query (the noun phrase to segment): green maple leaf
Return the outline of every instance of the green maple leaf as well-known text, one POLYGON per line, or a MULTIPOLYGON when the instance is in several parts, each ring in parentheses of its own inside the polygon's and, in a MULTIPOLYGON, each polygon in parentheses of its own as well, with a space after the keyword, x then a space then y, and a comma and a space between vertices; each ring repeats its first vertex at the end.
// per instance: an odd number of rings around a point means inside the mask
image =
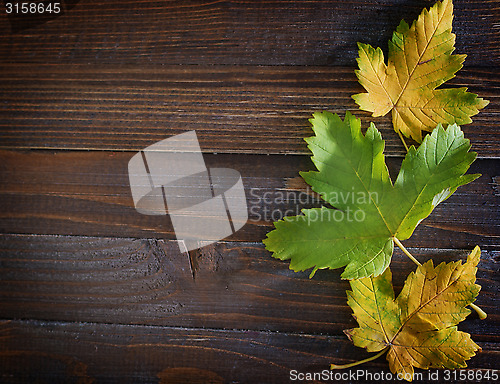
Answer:
POLYGON ((451 0, 445 0, 435 4, 428 12, 426 8, 410 28, 404 19, 397 28, 389 42, 388 63, 385 65, 383 51, 379 48, 375 49, 367 44, 358 44, 359 52, 357 76, 361 85, 368 91, 352 96, 362 110, 372 112, 372 116, 383 116, 392 110, 392 120, 395 131, 411 137, 418 142, 422 142, 422 131, 432 131, 439 123, 456 124, 467 124, 471 122, 470 116, 477 114, 479 109, 484 108, 489 102, 472 93, 466 92, 467 88, 435 89, 454 76, 461 67, 466 55, 452 55, 456 36, 452 33, 453 7, 451 0))
POLYGON ((305 139, 313 155, 312 159, 318 171, 302 172, 301 176, 327 202, 336 209, 325 208, 303 209, 302 215, 289 217, 274 223, 276 229, 270 232, 264 242, 268 250, 272 252, 274 257, 284 260, 290 259, 290 268, 296 271, 314 268, 311 277, 317 269, 346 267, 341 278, 352 279, 381 274, 390 263, 394 243, 409 238, 420 221, 429 215, 435 206, 448 197, 459 187, 476 179, 480 175, 464 175, 477 154, 469 151, 470 145, 457 125, 451 125, 445 130, 440 126, 426 137, 418 149, 411 147, 404 160, 395 183, 391 181, 384 157, 384 142, 374 124, 370 125, 365 135, 361 134, 361 121, 347 112, 343 122, 338 116, 328 112, 314 113, 311 121, 315 136, 305 139))
MULTIPOLYGON (((431 368, 461 368, 466 367, 465 361, 471 358, 480 347, 472 341, 469 334, 458 331, 456 325, 463 320, 471 311, 465 307, 474 301, 481 287, 475 283, 477 267, 480 257, 480 250, 477 246, 469 255, 465 265, 460 262, 442 263, 435 268, 431 259, 409 275, 399 296, 395 300, 391 272, 389 268, 380 276, 349 281, 353 290, 348 292, 348 303, 360 327, 344 331, 356 346, 365 348, 370 352, 388 351, 387 356, 391 371, 400 377, 411 381, 414 367, 426 369, 431 368)), ((332 365, 332 370, 347 367, 332 365)), ((377 356, 363 361, 371 360, 377 356)))

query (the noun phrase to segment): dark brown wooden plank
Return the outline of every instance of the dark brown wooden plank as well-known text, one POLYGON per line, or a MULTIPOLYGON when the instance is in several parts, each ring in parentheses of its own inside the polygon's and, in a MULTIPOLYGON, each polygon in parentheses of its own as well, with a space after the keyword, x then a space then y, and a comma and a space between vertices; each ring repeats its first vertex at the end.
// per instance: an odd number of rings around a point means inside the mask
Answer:
MULTIPOLYGON (((169 216, 149 216, 138 213, 134 208, 129 185, 127 165, 133 154, 121 152, 30 151, 26 152, 0 151, 0 233, 19 233, 138 237, 151 237, 167 239, 175 239, 169 216)), ((286 215, 298 215, 302 208, 317 207, 321 205, 319 200, 296 186, 299 171, 315 169, 307 156, 290 156, 238 155, 221 154, 204 156, 208 168, 229 167, 241 172, 247 200, 249 219, 247 224, 229 239, 233 241, 261 241, 273 227, 272 223, 286 215)), ((500 231, 497 208, 500 203, 500 196, 496 191, 500 169, 498 160, 477 160, 472 166, 470 173, 482 173, 482 177, 470 184, 462 187, 450 198, 438 206, 428 218, 423 221, 406 244, 416 247, 468 248, 478 244, 485 247, 497 244, 500 231)), ((393 177, 398 172, 401 160, 389 157, 388 162, 393 177)))
MULTIPOLYGON (((367 127, 370 115, 359 111, 350 96, 361 90, 354 75, 357 40, 381 46, 386 52, 387 40, 401 18, 411 21, 430 1, 336 1, 149 1, 130 3, 120 1, 64 0, 62 16, 7 16, 0 4, 0 150, 0 320, 0 368, 0 381, 11 383, 40 382, 180 382, 289 382, 289 370, 322 371, 332 362, 347 363, 369 355, 349 342, 341 330, 356 326, 346 302, 347 282, 340 280, 340 271, 319 271, 314 278, 288 270, 288 263, 273 259, 260 243, 277 218, 320 204, 301 190, 297 171, 313 168, 306 149, 302 138, 311 134, 307 118, 316 110, 354 111, 367 127), (193 263, 179 251, 169 218, 144 216, 134 210, 128 184, 127 163, 134 152, 162 139, 192 129, 197 131, 204 153, 208 167, 230 167, 242 172, 251 217, 247 225, 229 239, 192 252, 193 263)), ((456 2, 454 30, 457 35, 457 53, 468 53, 466 68, 450 84, 465 86, 492 102, 464 130, 481 159, 471 169, 484 175, 441 204, 405 243, 421 262, 431 257, 437 262, 463 259, 476 243, 484 249, 477 279, 483 288, 477 302, 490 315, 482 322, 474 312, 458 328, 470 333, 484 350, 468 363, 471 369, 496 369, 500 347, 499 249, 500 151, 498 125, 500 118, 499 32, 500 4, 498 0, 456 2)), ((396 174, 404 150, 386 117, 375 121, 386 139, 391 173, 396 174)), ((397 249, 391 265, 397 291, 414 265, 397 249)), ((386 360, 380 358, 367 366, 371 373, 388 372, 386 360)))
MULTIPOLYGON (((0 381, 8 384, 34 382, 66 383, 70 382, 87 383, 158 383, 162 384, 209 383, 213 384, 234 383, 289 383, 292 370, 303 373, 327 372, 331 363, 350 362, 368 356, 366 352, 351 345, 345 337, 288 334, 257 331, 211 330, 100 324, 68 324, 55 322, 21 321, 7 321, 0 324, 0 381)), ((386 375, 390 373, 386 361, 383 357, 367 364, 333 373, 348 375, 344 379, 320 382, 359 383, 375 382, 364 375, 386 375)), ((497 370, 497 359, 500 348, 499 343, 483 342, 483 350, 468 362, 468 370, 497 370)), ((426 371, 418 370, 414 380, 418 383, 446 383, 444 371, 438 371, 439 380, 429 380, 429 371, 436 375, 436 370, 426 371)))
MULTIPOLYGON (((93 63, 176 64, 309 65, 353 65, 357 52, 356 41, 367 42, 387 49, 387 42, 402 18, 411 23, 424 8, 431 6, 434 2, 420 0, 346 1, 257 1, 253 0, 227 1, 194 0, 186 1, 146 1, 136 2, 87 0, 76 1, 76 5, 57 18, 47 21, 47 15, 35 17, 23 21, 13 15, 8 17, 3 9, 0 14, 2 37, 0 41, 0 60, 14 62, 51 63, 93 63)), ((499 11, 498 0, 455 1, 454 31, 457 35, 457 53, 467 53, 469 65, 489 67, 498 64, 500 44, 498 30, 499 11)))
MULTIPOLYGON (((344 115, 348 109, 361 118, 366 128, 371 120, 375 121, 387 142, 386 151, 389 155, 403 155, 404 148, 392 127, 390 117, 374 118, 359 109, 350 96, 363 90, 357 82, 353 68, 339 67, 185 66, 145 66, 31 65, 14 64, 0 67, 0 148, 79 149, 119 150, 136 151, 164 138, 189 130, 197 131, 203 151, 221 153, 308 154, 303 138, 311 135, 309 119, 314 111, 328 110, 344 115)), ((500 157, 500 137, 497 123, 500 119, 500 76, 497 68, 485 69, 475 68, 463 71, 449 83, 458 86, 468 86, 470 90, 490 100, 490 104, 473 118, 474 122, 462 128, 480 157, 500 157)))
MULTIPOLYGON (((244 243, 222 242, 202 248, 195 252, 196 267, 194 280, 187 256, 180 253, 177 242, 145 239, 17 235, 0 235, 0 312, 5 319, 31 319, 212 328, 262 330, 288 332, 324 333, 336 336, 343 336, 343 329, 351 328, 356 324, 346 303, 345 291, 350 288, 348 282, 340 279, 341 270, 319 270, 312 280, 308 278, 310 271, 296 273, 288 269, 288 263, 273 259, 260 243, 244 243)), ((474 312, 460 325, 461 329, 472 334, 477 341, 500 342, 499 253, 498 246, 483 252, 478 274, 478 283, 483 287, 477 302, 488 314, 488 318, 482 322, 474 312)), ((465 260, 467 251, 459 250, 409 248, 422 263, 431 257, 436 265, 442 261, 465 260)), ((415 269, 415 265, 397 249, 391 262, 396 290, 400 289, 407 275, 415 269)))

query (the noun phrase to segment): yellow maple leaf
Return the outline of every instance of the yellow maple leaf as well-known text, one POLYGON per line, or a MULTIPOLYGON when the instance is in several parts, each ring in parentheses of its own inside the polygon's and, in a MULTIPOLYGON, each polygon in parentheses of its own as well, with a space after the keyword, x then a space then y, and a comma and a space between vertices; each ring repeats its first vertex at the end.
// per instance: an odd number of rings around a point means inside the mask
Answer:
MULTIPOLYGON (((473 341, 468 333, 458 331, 456 325, 463 320, 471 311, 465 307, 474 301, 480 290, 480 286, 475 284, 477 267, 480 257, 480 250, 477 246, 469 255, 466 264, 460 261, 440 264, 435 268, 431 259, 409 275, 399 296, 395 300, 392 282, 392 276, 389 267, 382 275, 350 281, 352 291, 348 291, 348 302, 360 327, 344 331, 356 346, 363 347, 372 352, 388 351, 387 358, 391 371, 399 377, 411 381, 414 372, 413 367, 424 368, 461 368, 466 367, 465 361, 471 358, 480 347, 473 341)), ((333 364, 331 369, 342 368, 333 364)))
POLYGON ((451 0, 442 0, 429 9, 425 9, 411 27, 403 20, 397 28, 389 42, 388 65, 385 64, 383 52, 380 48, 374 49, 371 45, 358 43, 359 52, 357 76, 360 83, 369 93, 354 94, 353 98, 362 110, 371 112, 374 117, 383 116, 392 110, 392 120, 395 131, 411 137, 418 142, 422 142, 422 131, 431 131, 440 123, 456 123, 460 125, 471 123, 470 117, 476 114, 490 102, 477 97, 477 95, 467 92, 467 88, 435 89, 454 76, 461 67, 466 55, 453 55, 455 36, 452 32, 453 5, 451 0))

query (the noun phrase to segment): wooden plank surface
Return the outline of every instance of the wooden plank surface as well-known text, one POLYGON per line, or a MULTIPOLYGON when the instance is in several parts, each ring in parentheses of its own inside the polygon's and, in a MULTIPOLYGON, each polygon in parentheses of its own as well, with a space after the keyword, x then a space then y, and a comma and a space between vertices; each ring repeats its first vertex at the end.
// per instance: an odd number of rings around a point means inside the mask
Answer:
MULTIPOLYGON (((383 133, 391 176, 396 176, 404 150, 387 117, 374 119, 359 110, 350 95, 363 91, 354 74, 358 40, 387 50, 387 41, 402 18, 410 21, 433 3, 425 0, 281 1, 128 1, 63 0, 61 15, 6 15, 4 3, 0 4, 0 383, 281 383, 290 382, 290 370, 320 372, 334 363, 347 363, 367 357, 369 353, 353 345, 342 332, 357 325, 345 300, 349 283, 340 279, 341 270, 321 270, 310 280, 307 272, 296 273, 288 269, 288 263, 273 259, 261 242, 275 220, 321 203, 302 184, 297 172, 313 168, 303 138, 312 134, 307 120, 314 111, 353 112, 362 119, 365 128, 372 119, 383 133), (191 259, 180 251, 168 216, 152 217, 137 213, 132 203, 126 165, 135 152, 162 139, 190 130, 196 130, 208 168, 230 167, 241 172, 249 209, 249 223, 230 238, 191 252, 191 259)), ((457 36, 455 53, 467 53, 465 67, 448 85, 467 87, 491 103, 462 129, 480 158, 470 170, 484 175, 439 205, 405 244, 421 262, 431 258, 437 263, 462 260, 477 243, 483 250, 477 279, 482 288, 477 302, 489 315, 484 321, 473 312, 458 328, 468 333, 484 349, 467 363, 472 371, 497 369, 500 350, 499 210, 500 190, 500 48, 500 1, 456 1, 453 29, 457 36)), ((397 249, 391 262, 396 294, 415 265, 397 249)), ((369 373, 389 373, 386 360, 381 358, 359 367, 369 373)), ((435 382, 426 373, 418 383, 448 383, 442 370, 435 382)), ((351 383, 377 381, 360 378, 333 381, 351 383)))
MULTIPOLYGON (((329 363, 343 363, 367 356, 361 349, 353 350, 347 338, 325 335, 293 334, 256 331, 186 329, 144 326, 129 326, 114 324, 71 323, 34 321, 7 321, 0 324, 0 378, 9 383, 14 376, 25 382, 76 383, 144 383, 177 384, 194 383, 205 384, 242 383, 289 383, 294 374, 328 371, 329 363)), ((344 374, 347 380, 336 379, 320 382, 354 383, 374 382, 368 375, 384 374, 384 378, 390 373, 384 358, 379 358, 367 369, 358 371, 359 367, 333 372, 344 374)), ((499 343, 483 342, 484 350, 470 361, 469 368, 475 372, 479 370, 496 369, 495 363, 500 351, 499 343)), ((423 378, 415 377, 417 383, 446 383, 444 371, 426 371, 416 370, 423 378), (429 380, 428 372, 438 372, 438 380, 429 380)), ((311 380, 297 382, 320 383, 311 380)))
MULTIPOLYGON (((123 237, 151 237, 167 239, 175 239, 169 216, 149 216, 138 213, 134 208, 129 185, 127 163, 134 154, 121 152, 100 152, 0 151, 0 232, 16 233, 55 234, 123 237)), ((297 184, 300 180, 299 171, 315 169, 312 163, 306 156, 226 155, 204 155, 207 168, 230 167, 241 173, 247 199, 249 219, 244 227, 229 238, 233 241, 261 241, 273 227, 273 222, 287 216, 300 214, 301 209, 321 206, 321 202, 307 190, 300 189, 297 184)), ((430 216, 421 223, 407 244, 418 247, 428 247, 467 248, 476 244, 486 247, 497 244, 500 231, 497 208, 500 202, 499 185, 500 171, 495 160, 476 160, 469 172, 483 174, 478 180, 461 188, 450 198, 439 205, 430 216)), ((394 179, 399 171, 401 159, 389 158, 388 163, 394 179)))
MULTIPOLYGON (((345 290, 350 288, 348 282, 340 279, 341 270, 322 270, 312 279, 308 278, 310 271, 297 273, 289 270, 288 263, 273 259, 261 243, 245 243, 223 242, 201 248, 195 253, 196 263, 194 278, 186 255, 180 252, 176 241, 149 239, 16 235, 0 235, 0 261, 2 277, 0 284, 0 305, 3 317, 9 319, 39 319, 65 321, 155 325, 184 327, 265 330, 269 331, 319 333, 341 336, 343 330, 356 325, 346 301, 345 290)), ((500 250, 496 247, 483 252, 478 274, 478 282, 482 287, 477 303, 489 314, 488 318, 482 322, 474 312, 459 328, 472 334, 477 341, 500 342, 500 284, 498 280, 500 250)), ((466 260, 467 250, 409 248, 422 263, 432 257, 436 265, 443 261, 466 260)), ((394 277, 395 289, 399 291, 407 275, 415 269, 415 265, 397 249, 391 264, 394 277)))
MULTIPOLYGON (((48 21, 20 23, 19 18, 8 18, 5 12, 0 12, 0 60, 9 62, 109 64, 124 63, 149 64, 179 64, 256 65, 353 65, 357 52, 356 41, 371 43, 387 51, 387 42, 402 18, 410 22, 418 16, 424 7, 430 7, 433 3, 425 0, 301 1, 290 2, 245 0, 233 1, 194 0, 184 1, 162 1, 146 0, 139 3, 116 0, 81 0, 61 16, 48 21)), ((489 67, 497 65, 500 58, 498 21, 500 13, 497 0, 455 1, 454 31, 457 35, 457 53, 468 53, 467 65, 489 67)))
MULTIPOLYGON (((309 154, 303 138, 312 135, 308 120, 315 111, 328 110, 343 115, 349 110, 362 119, 365 129, 371 120, 376 123, 387 143, 386 154, 394 156, 403 154, 405 150, 398 136, 393 130, 390 115, 380 118, 372 118, 369 113, 360 111, 351 96, 364 90, 358 83, 352 67, 271 67, 249 66, 140 66, 37 65, 15 64, 0 67, 0 99, 3 103, 0 112, 0 148, 136 151, 167 137, 190 130, 196 130, 203 151, 223 153, 292 154, 309 154)), ((455 86, 467 86, 470 90, 489 100, 490 104, 473 119, 473 123, 462 127, 480 157, 498 158, 500 151, 500 137, 497 123, 500 119, 500 74, 496 68, 484 69, 475 68, 463 71, 448 83, 455 86)))

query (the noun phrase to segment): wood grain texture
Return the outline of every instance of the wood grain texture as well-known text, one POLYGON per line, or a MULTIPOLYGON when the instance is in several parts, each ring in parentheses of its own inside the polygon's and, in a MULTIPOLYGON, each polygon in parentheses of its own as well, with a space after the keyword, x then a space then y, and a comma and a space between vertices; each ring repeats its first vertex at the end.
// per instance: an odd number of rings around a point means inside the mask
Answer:
MULTIPOLYGON (((121 152, 100 152, 0 151, 0 232, 8 233, 86 235, 120 237, 151 237, 167 239, 175 239, 169 216, 149 216, 138 213, 134 208, 129 185, 127 164, 133 154, 121 152)), ((299 171, 315 169, 312 163, 306 156, 277 156, 221 154, 204 156, 208 168, 230 167, 240 172, 246 193, 249 219, 245 226, 228 239, 235 241, 260 242, 273 227, 273 222, 286 216, 299 215, 301 209, 321 206, 319 199, 297 185, 299 171)), ((468 248, 476 244, 487 247, 497 244, 500 233, 497 208, 500 203, 500 196, 497 191, 500 172, 496 160, 476 160, 469 173, 481 173, 482 177, 470 184, 462 187, 450 198, 442 203, 417 228, 413 236, 404 243, 411 246, 422 247, 468 248)), ((399 171, 401 159, 389 158, 388 163, 393 179, 399 171)))
MULTIPOLYGON (((402 18, 411 23, 425 7, 430 7, 433 3, 425 0, 305 1, 261 1, 251 0, 229 1, 196 0, 182 1, 161 1, 147 0, 142 2, 81 0, 59 17, 42 23, 36 21, 21 23, 0 12, 0 25, 2 32, 0 43, 0 60, 6 62, 110 64, 166 64, 281 65, 353 65, 357 54, 356 41, 371 43, 387 51, 387 42, 402 18)), ((454 31, 457 35, 457 52, 468 54, 468 65, 489 67, 497 64, 500 58, 498 24, 500 14, 497 0, 455 1, 454 31)))
MULTIPOLYGON (((357 325, 346 302, 345 290, 350 288, 348 282, 340 279, 341 270, 322 270, 312 279, 308 278, 310 271, 297 273, 289 270, 288 263, 274 259, 261 243, 245 243, 221 242, 203 247, 195 254, 197 267, 193 278, 187 256, 181 253, 176 241, 150 239, 17 235, 0 235, 0 242, 0 310, 4 319, 29 319, 207 328, 317 333, 342 336, 343 330, 357 325)), ((499 270, 499 251, 497 247, 483 252, 478 274, 478 284, 483 286, 477 302, 489 315, 484 322, 474 313, 458 328, 472 334, 476 341, 500 342, 500 284, 497 277, 499 270)), ((422 263, 432 256, 435 265, 443 261, 466 260, 467 250, 409 248, 422 263)), ((396 290, 399 291, 407 275, 415 269, 415 265, 397 249, 391 264, 396 290)))
MULTIPOLYGON (((0 98, 2 105, 0 112, 0 147, 12 149, 60 149, 136 151, 167 137, 190 130, 196 130, 203 152, 275 154, 309 154, 303 138, 311 135, 309 119, 314 111, 329 110, 343 116, 348 109, 362 119, 364 128, 372 121, 376 123, 386 141, 386 154, 401 156, 405 151, 398 136, 393 130, 389 115, 381 118, 372 118, 369 113, 360 111, 350 96, 363 91, 354 74, 354 68, 339 67, 186 66, 131 66, 43 65, 16 64, 0 66, 0 98)), ((497 123, 500 119, 500 76, 497 68, 485 69, 462 70, 449 84, 456 86, 463 86, 489 100, 490 104, 473 119, 473 123, 462 127, 481 158, 500 158, 500 137, 497 123)))
MULTIPOLYGON (((347 338, 323 335, 293 334, 259 331, 215 330, 173 328, 108 324, 70 323, 29 321, 10 321, 0 323, 0 379, 7 384, 23 384, 28 382, 49 383, 158 383, 163 384, 290 383, 290 370, 313 373, 328 370, 330 362, 349 362, 369 355, 360 349, 353 349, 347 338)), ((482 351, 470 361, 469 368, 475 370, 496 369, 496 358, 500 350, 498 343, 484 342, 482 351)), ((383 357, 364 367, 366 374, 388 374, 387 363, 383 357)), ((439 380, 428 380, 427 371, 416 370, 425 379, 414 382, 423 383, 445 383, 443 371, 439 372, 439 380)), ((346 383, 369 383, 374 381, 361 376, 356 380, 333 380, 327 382, 346 383)), ((355 374, 359 367, 336 373, 355 374)), ((316 380, 299 382, 320 383, 316 380)))
MULTIPOLYGON (((297 172, 313 168, 303 138, 312 135, 308 119, 314 111, 329 110, 343 115, 347 109, 362 119, 365 128, 372 119, 383 133, 391 176, 396 176, 404 151, 388 117, 374 119, 359 110, 350 95, 363 91, 354 74, 358 40, 387 50, 387 41, 400 20, 412 21, 423 9, 435 3, 426 0, 280 1, 222 1, 200 0, 174 1, 62 0, 62 15, 7 15, 0 3, 0 383, 288 383, 291 368, 303 372, 321 372, 333 362, 342 364, 369 357, 367 352, 354 346, 342 332, 357 325, 345 300, 349 283, 340 279, 341 270, 321 270, 310 280, 307 272, 294 273, 286 263, 272 258, 261 242, 274 220, 320 204, 304 187, 297 172), (169 216, 144 216, 133 208, 126 165, 135 152, 164 138, 195 129, 208 167, 230 167, 241 173, 249 207, 249 222, 232 237, 191 252, 191 260, 178 249, 169 216)), ((491 101, 463 130, 480 158, 470 170, 484 175, 439 205, 405 244, 422 263, 431 257, 436 262, 462 260, 477 243, 483 250, 477 277, 482 289, 476 302, 489 314, 483 321, 473 312, 458 328, 470 334, 483 350, 467 363, 471 370, 497 369, 500 346, 499 214, 500 192, 500 74, 500 2, 496 0, 455 1, 456 53, 468 55, 465 66, 449 84, 464 87, 491 101)), ((396 294, 415 265, 397 249, 391 262, 396 294)), ((364 368, 371 374, 389 373, 384 357, 342 373, 364 368)), ((418 383, 449 383, 441 370, 438 381, 428 380, 427 371, 418 383)), ((333 380, 342 383, 371 383, 376 380, 333 380)))

